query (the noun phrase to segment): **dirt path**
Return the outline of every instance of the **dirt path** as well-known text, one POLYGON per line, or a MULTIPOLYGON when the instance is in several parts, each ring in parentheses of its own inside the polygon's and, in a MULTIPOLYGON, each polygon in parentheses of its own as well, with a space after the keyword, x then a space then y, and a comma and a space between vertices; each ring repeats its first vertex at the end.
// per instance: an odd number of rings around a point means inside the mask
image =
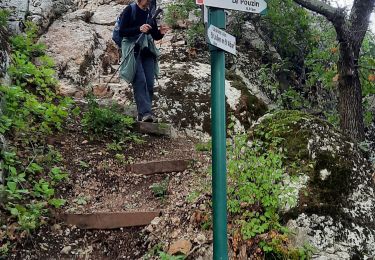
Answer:
MULTIPOLYGON (((143 142, 123 144, 123 149, 110 146, 108 142, 88 141, 79 128, 72 128, 62 136, 58 136, 50 141, 61 154, 66 168, 70 175, 69 181, 59 188, 58 192, 61 197, 68 201, 61 212, 76 213, 117 212, 126 212, 176 208, 176 204, 182 205, 185 201, 180 202, 181 196, 187 197, 195 185, 192 177, 202 166, 202 157, 195 149, 195 142, 187 139, 171 139, 164 137, 146 136, 142 137, 143 142), (192 164, 186 171, 179 173, 158 174, 149 176, 135 175, 128 171, 127 165, 136 162, 142 162, 164 159, 191 159, 192 164), (165 190, 166 196, 157 197, 152 185, 165 190)), ((148 233, 141 227, 125 228, 110 230, 82 230, 74 226, 69 226, 51 216, 43 227, 13 253, 9 259, 139 259, 149 251, 148 233)))

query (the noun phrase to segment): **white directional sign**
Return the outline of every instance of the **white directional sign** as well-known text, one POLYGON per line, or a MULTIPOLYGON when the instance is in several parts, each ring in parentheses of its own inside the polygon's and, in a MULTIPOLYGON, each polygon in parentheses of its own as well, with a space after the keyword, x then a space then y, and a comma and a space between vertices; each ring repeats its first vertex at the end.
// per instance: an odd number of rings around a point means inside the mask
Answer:
POLYGON ((255 13, 260 13, 264 12, 267 8, 267 3, 263 0, 204 0, 205 5, 219 8, 236 10, 255 13))
POLYGON ((215 46, 226 51, 235 55, 236 53, 236 38, 215 26, 210 24, 207 30, 207 37, 210 44, 215 46))

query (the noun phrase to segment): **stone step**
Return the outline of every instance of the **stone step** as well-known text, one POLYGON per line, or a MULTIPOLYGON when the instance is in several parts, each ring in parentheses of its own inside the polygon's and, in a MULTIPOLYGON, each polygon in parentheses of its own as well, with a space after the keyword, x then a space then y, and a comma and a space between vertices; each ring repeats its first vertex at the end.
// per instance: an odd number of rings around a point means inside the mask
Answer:
POLYGON ((156 161, 140 163, 133 164, 128 166, 128 170, 133 173, 136 174, 149 175, 162 173, 175 172, 182 172, 186 170, 189 164, 189 160, 164 160, 162 161, 156 161))
POLYGON ((147 134, 164 135, 170 137, 172 136, 172 128, 170 124, 164 123, 157 123, 141 122, 137 122, 137 130, 141 133, 147 134))
POLYGON ((57 216, 60 220, 70 225, 74 225, 82 229, 113 229, 125 227, 144 226, 150 224, 153 219, 161 215, 161 211, 146 211, 144 212, 118 212, 106 213, 106 212, 86 214, 68 214, 68 213, 57 216))

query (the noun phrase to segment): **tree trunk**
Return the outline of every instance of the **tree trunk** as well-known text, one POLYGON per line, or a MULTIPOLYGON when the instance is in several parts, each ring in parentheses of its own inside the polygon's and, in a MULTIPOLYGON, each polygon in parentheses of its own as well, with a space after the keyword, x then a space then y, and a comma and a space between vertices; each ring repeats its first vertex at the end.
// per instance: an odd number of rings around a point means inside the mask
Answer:
POLYGON ((331 6, 324 1, 312 0, 294 0, 295 2, 308 9, 318 13, 326 17, 334 25, 337 35, 337 39, 340 45, 340 55, 338 63, 338 71, 339 77, 338 90, 339 94, 338 107, 338 111, 340 115, 340 128, 358 142, 365 140, 362 100, 362 92, 358 69, 358 62, 360 50, 362 43, 369 25, 369 18, 375 4, 375 0, 354 0, 354 2, 348 20, 344 9, 340 8, 335 8, 331 6))
POLYGON ((358 69, 358 61, 359 51, 354 45, 350 32, 345 32, 341 31, 341 35, 338 39, 340 43, 340 54, 338 62, 338 71, 339 75, 338 88, 339 95, 338 104, 338 109, 340 116, 340 128, 357 141, 362 141, 365 139, 364 126, 362 100, 362 92, 358 69))
POLYGON ((346 61, 342 54, 338 63, 339 76, 338 89, 339 94, 338 105, 338 110, 340 117, 340 126, 342 130, 343 130, 354 139, 358 141, 362 141, 365 139, 364 128, 363 112, 362 103, 362 91, 358 71, 353 62, 346 61))

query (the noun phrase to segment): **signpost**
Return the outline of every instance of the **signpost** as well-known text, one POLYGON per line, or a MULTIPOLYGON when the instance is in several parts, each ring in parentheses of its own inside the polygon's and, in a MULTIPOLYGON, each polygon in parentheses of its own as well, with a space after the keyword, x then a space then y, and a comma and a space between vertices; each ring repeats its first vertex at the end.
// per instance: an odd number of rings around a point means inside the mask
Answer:
POLYGON ((226 22, 225 19, 226 16, 223 8, 256 13, 265 13, 268 4, 263 0, 204 0, 204 20, 207 27, 207 40, 210 45, 211 59, 211 100, 212 122, 211 126, 212 132, 212 189, 213 221, 213 259, 228 260, 227 235, 227 185, 226 162, 226 138, 225 85, 225 58, 224 51, 234 54, 236 54, 236 38, 220 29, 225 29, 226 22), (210 8, 205 7, 210 5, 210 8))
POLYGON ((267 3, 263 0, 204 0, 204 5, 219 8, 236 10, 255 13, 263 13, 266 11, 267 7, 267 3))
MULTIPOLYGON (((212 122, 211 126, 212 132, 212 173, 213 177, 212 184, 213 208, 213 235, 214 233, 213 259, 228 260, 227 237, 227 191, 226 168, 226 138, 225 95, 225 58, 224 51, 216 47, 210 46, 211 56, 211 100, 212 122)), ((213 25, 213 28, 225 28, 225 14, 223 9, 213 8, 209 8, 208 17, 209 26, 213 25)))
POLYGON ((207 30, 207 34, 208 42, 212 45, 217 47, 230 53, 235 55, 236 53, 236 38, 215 26, 211 24, 210 24, 207 30))

